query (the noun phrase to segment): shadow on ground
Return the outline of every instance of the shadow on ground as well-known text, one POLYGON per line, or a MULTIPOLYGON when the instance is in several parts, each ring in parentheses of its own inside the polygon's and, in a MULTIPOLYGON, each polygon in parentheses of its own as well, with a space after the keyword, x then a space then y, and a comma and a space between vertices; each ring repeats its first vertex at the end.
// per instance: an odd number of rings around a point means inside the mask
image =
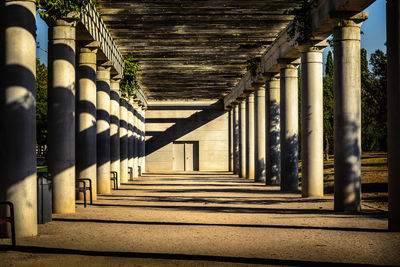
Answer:
MULTIPOLYGON (((36 246, 19 246, 13 247, 5 245, 0 245, 0 251, 14 251, 27 253, 71 255, 92 256, 98 256, 111 257, 152 259, 171 260, 200 261, 213 262, 235 263, 272 265, 285 266, 335 266, 339 265, 346 266, 354 266, 359 264, 350 264, 326 262, 320 262, 296 260, 270 259, 239 257, 204 255, 175 254, 163 253, 153 253, 131 252, 105 251, 96 251, 72 249, 49 248, 36 246)), ((368 264, 363 266, 369 266, 368 264)))

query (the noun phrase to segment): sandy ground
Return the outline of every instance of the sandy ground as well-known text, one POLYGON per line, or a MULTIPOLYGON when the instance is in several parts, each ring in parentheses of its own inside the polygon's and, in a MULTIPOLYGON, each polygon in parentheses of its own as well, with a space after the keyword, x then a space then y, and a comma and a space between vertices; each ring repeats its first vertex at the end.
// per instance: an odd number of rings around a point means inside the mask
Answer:
POLYGON ((101 195, 95 205, 85 208, 77 202, 76 214, 53 215, 53 221, 39 226, 39 236, 17 239, 17 248, 11 248, 9 239, 0 239, 0 266, 177 266, 206 266, 297 265, 333 265, 340 264, 400 265, 400 233, 387 232, 387 212, 369 203, 363 204, 363 212, 356 214, 333 213, 333 195, 320 198, 302 199, 299 194, 284 194, 276 187, 266 187, 261 184, 234 177, 228 173, 210 173, 182 174, 147 174, 109 195, 101 195))

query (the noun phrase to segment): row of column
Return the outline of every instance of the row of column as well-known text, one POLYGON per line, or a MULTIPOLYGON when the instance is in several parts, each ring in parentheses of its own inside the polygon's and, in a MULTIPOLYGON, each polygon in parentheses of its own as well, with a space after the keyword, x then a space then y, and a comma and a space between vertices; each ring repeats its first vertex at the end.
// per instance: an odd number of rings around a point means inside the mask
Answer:
MULTIPOLYGON (((98 43, 94 42, 76 42, 76 19, 61 19, 52 22, 49 28, 48 93, 48 166, 53 182, 53 213, 73 213, 75 209, 75 177, 92 179, 94 199, 97 193, 106 194, 110 192, 110 171, 117 171, 121 183, 128 181, 128 167, 132 167, 134 178, 138 176, 138 167, 144 168, 144 127, 145 109, 137 103, 120 97, 119 79, 113 75, 110 62, 102 61, 97 58, 98 43), (128 144, 128 134, 131 140, 128 144)), ((0 96, 1 153, 0 166, 0 201, 10 201, 14 204, 16 235, 20 237, 37 235, 37 205, 36 142, 35 97, 36 49, 35 30, 36 2, 32 0, 22 1, 5 1, 1 7, 0 39, 1 43, 0 60, 2 74, 0 96)), ((8 224, 0 224, 0 235, 11 235, 8 224)), ((9 215, 8 207, 0 206, 0 216, 9 215)))
POLYGON ((119 177, 118 183, 128 182, 128 170, 133 178, 138 177, 139 160, 143 155, 140 144, 144 134, 142 112, 141 107, 130 98, 126 99, 120 98, 119 91, 119 77, 111 75, 111 62, 99 60, 97 56, 98 44, 95 42, 79 43, 78 64, 77 73, 75 73, 75 21, 63 20, 57 20, 54 26, 49 27, 49 99, 48 103, 49 117, 49 170, 53 177, 53 213, 71 213, 75 211, 75 175, 79 178, 89 178, 92 184, 93 200, 97 200, 97 194, 110 194, 110 171, 116 171, 119 177), (75 77, 77 77, 77 94, 78 104, 75 109, 75 77), (78 121, 77 134, 77 144, 75 148, 75 119, 78 121), (77 169, 75 173, 75 154, 77 159, 77 169))
MULTIPOLYGON (((298 192, 299 188, 299 159, 298 66, 301 64, 301 117, 302 123, 301 136, 302 140, 301 159, 302 184, 301 189, 303 197, 323 196, 323 58, 322 53, 325 45, 301 47, 301 63, 297 59, 279 59, 280 73, 267 73, 267 82, 248 95, 231 109, 233 141, 232 169, 241 177, 251 179, 257 182, 263 182, 267 185, 280 185, 282 191, 298 192)), ((335 211, 359 211, 361 202, 361 87, 360 64, 360 31, 361 21, 345 20, 339 26, 334 28, 334 54, 335 58, 334 107, 335 173, 335 211)))
POLYGON ((111 68, 107 66, 108 62, 99 62, 96 58, 97 48, 90 48, 91 44, 81 48, 79 52, 78 75, 78 104, 77 111, 79 124, 78 129, 77 164, 79 178, 90 178, 94 186, 93 195, 95 201, 96 193, 103 194, 110 194, 110 170, 118 173, 118 185, 129 180, 128 172, 132 172, 132 178, 136 178, 138 174, 139 163, 144 154, 141 150, 142 137, 144 136, 144 109, 131 99, 121 98, 119 85, 120 81, 119 76, 111 77, 111 68))

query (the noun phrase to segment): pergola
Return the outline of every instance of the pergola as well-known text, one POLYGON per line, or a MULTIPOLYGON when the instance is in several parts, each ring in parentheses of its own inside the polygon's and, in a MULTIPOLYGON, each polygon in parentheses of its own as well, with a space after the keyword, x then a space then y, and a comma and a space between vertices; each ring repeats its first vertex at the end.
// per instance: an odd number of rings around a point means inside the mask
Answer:
MULTIPOLYGON (((75 178, 89 177, 94 185, 94 200, 97 192, 105 195, 110 192, 110 171, 116 172, 121 183, 129 180, 128 172, 135 178, 145 169, 145 114, 150 102, 197 101, 218 100, 220 112, 229 112, 229 169, 243 177, 281 186, 282 191, 298 191, 298 65, 302 67, 302 174, 303 180, 302 193, 304 197, 323 195, 322 150, 322 52, 327 44, 324 40, 333 33, 335 70, 335 210, 353 212, 360 210, 361 190, 360 24, 369 17, 364 11, 374 0, 317 0, 304 15, 309 18, 309 24, 291 31, 294 11, 302 6, 303 0, 197 1, 122 1, 98 0, 98 11, 89 3, 81 13, 49 21, 49 169, 53 177, 53 213, 73 213, 75 209, 75 178), (131 54, 139 61, 142 71, 139 81, 140 89, 132 96, 122 97, 118 88, 123 72, 123 57, 131 54), (306 30, 308 38, 299 43, 299 38, 306 30)), ((13 201, 16 211, 17 236, 32 236, 37 234, 35 128, 35 28, 36 0, 8 0, 1 3, 1 93, 0 97, 2 155, 0 161, 0 200, 13 201)), ((400 141, 396 138, 400 130, 399 65, 399 22, 400 6, 397 0, 387 0, 388 89, 389 209, 389 229, 398 231, 400 227, 400 141)))

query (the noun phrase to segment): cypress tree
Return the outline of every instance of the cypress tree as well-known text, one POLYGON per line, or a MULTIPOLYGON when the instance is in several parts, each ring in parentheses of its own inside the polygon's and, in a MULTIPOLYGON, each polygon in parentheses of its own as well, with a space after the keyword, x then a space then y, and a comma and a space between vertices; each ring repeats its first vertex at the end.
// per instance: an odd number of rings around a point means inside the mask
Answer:
POLYGON ((329 51, 327 57, 325 69, 325 76, 323 80, 323 115, 324 123, 323 121, 324 143, 324 155, 327 160, 329 159, 329 154, 333 154, 333 77, 334 69, 333 71, 334 66, 333 55, 331 51, 329 51))

